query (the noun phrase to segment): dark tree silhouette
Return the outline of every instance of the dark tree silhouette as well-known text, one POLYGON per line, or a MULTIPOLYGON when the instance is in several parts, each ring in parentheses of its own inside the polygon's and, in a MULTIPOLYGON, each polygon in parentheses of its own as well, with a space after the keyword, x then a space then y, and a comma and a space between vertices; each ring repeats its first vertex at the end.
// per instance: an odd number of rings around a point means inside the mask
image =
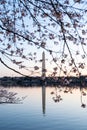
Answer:
MULTIPOLYGON (((32 53, 32 47, 36 47, 38 51, 42 48, 44 50, 49 54, 51 58, 48 59, 49 63, 54 62, 55 66, 53 67, 53 71, 52 76, 54 76, 58 74, 61 75, 61 73, 65 75, 70 75, 73 73, 78 76, 82 74, 81 73, 86 66, 85 60, 87 56, 86 50, 87 44, 86 45, 87 40, 86 35, 87 31, 86 26, 87 28, 87 1, 83 0, 30 0, 0 0, 0 60, 2 64, 3 64, 10 69, 14 70, 15 72, 14 68, 9 67, 5 60, 4 59, 5 57, 14 64, 18 65, 20 69, 29 69, 24 63, 25 60, 30 61, 34 60, 35 62, 42 61, 36 57, 37 53, 36 51, 32 53)), ((38 66, 34 66, 35 71, 36 70, 40 69, 39 68, 38 66)), ((19 74, 21 71, 20 72, 17 71, 19 74)))

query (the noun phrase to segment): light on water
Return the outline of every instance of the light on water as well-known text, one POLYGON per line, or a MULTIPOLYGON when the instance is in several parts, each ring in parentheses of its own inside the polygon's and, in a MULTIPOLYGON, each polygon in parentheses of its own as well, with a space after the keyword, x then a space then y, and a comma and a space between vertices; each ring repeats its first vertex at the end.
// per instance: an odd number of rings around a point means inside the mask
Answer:
POLYGON ((18 93, 17 97, 22 97, 26 96, 26 97, 22 102, 21 104, 0 104, 0 130, 36 130, 34 129, 41 130, 83 130, 87 130, 87 122, 86 124, 87 118, 87 107, 86 109, 87 102, 87 98, 86 93, 87 95, 87 90, 86 88, 82 88, 76 87, 77 88, 61 87, 48 87, 42 86, 44 87, 15 87, 5 88, 9 91, 16 92, 18 93))

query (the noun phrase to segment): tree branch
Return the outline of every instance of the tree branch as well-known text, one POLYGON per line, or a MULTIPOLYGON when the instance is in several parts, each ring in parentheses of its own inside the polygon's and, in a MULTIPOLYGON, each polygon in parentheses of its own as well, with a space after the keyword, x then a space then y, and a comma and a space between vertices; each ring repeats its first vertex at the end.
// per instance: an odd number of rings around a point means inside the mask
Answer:
POLYGON ((23 76, 28 77, 30 76, 26 75, 25 75, 12 68, 10 67, 2 61, 1 57, 0 59, 1 63, 6 67, 11 70, 23 76))

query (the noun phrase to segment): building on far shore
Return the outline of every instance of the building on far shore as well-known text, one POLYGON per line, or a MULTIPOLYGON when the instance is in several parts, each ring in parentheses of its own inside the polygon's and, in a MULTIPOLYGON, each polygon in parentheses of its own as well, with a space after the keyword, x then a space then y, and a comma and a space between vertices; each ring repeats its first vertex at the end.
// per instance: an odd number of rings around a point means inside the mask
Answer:
POLYGON ((43 52, 42 55, 42 79, 45 79, 46 75, 46 71, 45 58, 45 52, 43 52))

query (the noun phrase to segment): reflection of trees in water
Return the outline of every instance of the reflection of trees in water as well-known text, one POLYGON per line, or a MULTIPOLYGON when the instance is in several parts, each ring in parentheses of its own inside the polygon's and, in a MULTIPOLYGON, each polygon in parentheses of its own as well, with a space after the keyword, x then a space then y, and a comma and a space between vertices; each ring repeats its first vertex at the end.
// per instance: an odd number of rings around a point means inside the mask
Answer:
POLYGON ((85 101, 83 99, 84 96, 86 96, 86 92, 85 92, 84 88, 81 88, 80 86, 81 98, 80 96, 81 102, 81 107, 84 108, 86 107, 86 104, 84 103, 85 101))
POLYGON ((26 97, 19 98, 18 96, 17 98, 17 93, 13 92, 9 92, 8 90, 1 88, 0 91, 0 104, 5 103, 9 103, 13 104, 17 103, 21 103, 21 100, 22 102, 25 98, 26 97))
POLYGON ((80 88, 80 92, 81 94, 80 98, 81 102, 81 106, 82 108, 86 108, 86 103, 83 102, 85 102, 85 98, 83 97, 87 96, 86 90, 87 88, 79 87, 58 87, 56 86, 54 91, 50 92, 52 93, 50 94, 54 96, 52 98, 54 102, 59 102, 63 100, 62 95, 61 97, 61 92, 65 93, 66 94, 73 94, 73 90, 80 88))
POLYGON ((54 96, 51 98, 55 101, 53 102, 59 102, 63 100, 63 99, 60 92, 69 93, 73 94, 72 93, 72 88, 67 87, 63 87, 63 90, 62 87, 55 87, 55 90, 50 93, 54 96))
MULTIPOLYGON (((60 102, 62 99, 61 95, 58 93, 58 87, 55 87, 55 92, 53 91, 50 93, 54 96, 51 98, 55 101, 53 102, 60 102)), ((60 90, 61 92, 61 89, 60 90)))

